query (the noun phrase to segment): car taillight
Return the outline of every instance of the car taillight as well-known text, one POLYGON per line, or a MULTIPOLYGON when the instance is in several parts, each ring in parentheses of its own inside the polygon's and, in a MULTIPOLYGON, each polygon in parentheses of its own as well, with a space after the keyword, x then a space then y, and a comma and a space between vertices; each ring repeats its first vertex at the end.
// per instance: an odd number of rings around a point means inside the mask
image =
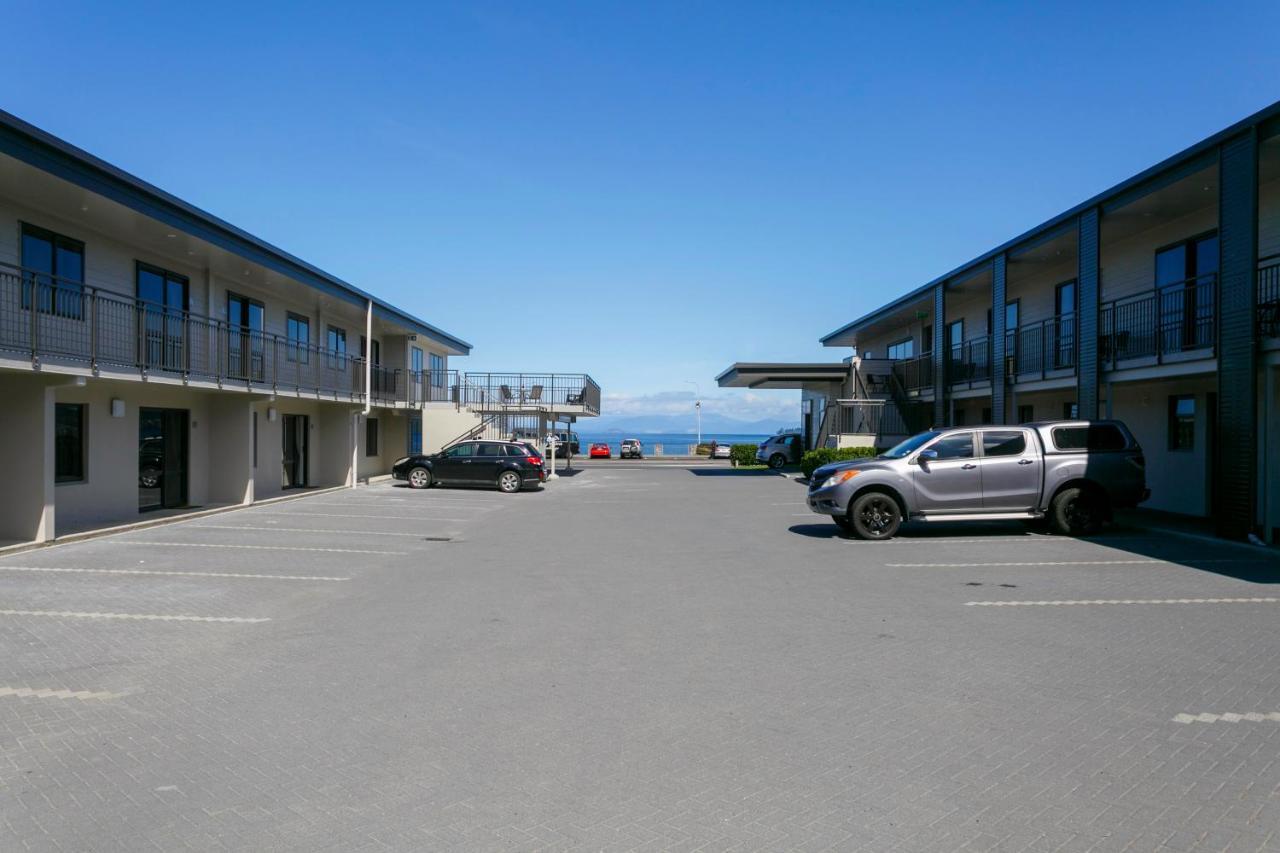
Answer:
POLYGON ((1131 464, 1140 469, 1145 470, 1145 459, 1144 454, 1138 453, 1128 457, 1131 464))

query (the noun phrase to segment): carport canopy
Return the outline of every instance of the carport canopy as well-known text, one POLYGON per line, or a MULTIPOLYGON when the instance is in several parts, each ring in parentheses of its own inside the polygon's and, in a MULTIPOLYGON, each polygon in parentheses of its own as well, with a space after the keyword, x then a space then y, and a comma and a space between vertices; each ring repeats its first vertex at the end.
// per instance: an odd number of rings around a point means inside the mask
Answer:
POLYGON ((850 365, 844 362, 800 363, 755 363, 737 362, 717 376, 716 380, 719 387, 742 387, 756 389, 803 389, 816 383, 842 383, 850 375, 850 365))

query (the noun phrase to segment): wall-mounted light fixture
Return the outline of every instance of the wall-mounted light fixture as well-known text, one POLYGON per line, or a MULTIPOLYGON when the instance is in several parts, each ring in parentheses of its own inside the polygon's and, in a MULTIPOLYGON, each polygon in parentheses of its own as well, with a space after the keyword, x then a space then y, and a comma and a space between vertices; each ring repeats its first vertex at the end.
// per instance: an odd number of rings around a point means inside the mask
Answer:
POLYGON ((277 419, 277 410, 273 407, 269 407, 267 411, 268 419, 271 422, 275 422, 277 419))
POLYGON ((110 402, 110 414, 112 418, 121 418, 125 417, 125 404, 123 400, 118 398, 113 398, 110 402))

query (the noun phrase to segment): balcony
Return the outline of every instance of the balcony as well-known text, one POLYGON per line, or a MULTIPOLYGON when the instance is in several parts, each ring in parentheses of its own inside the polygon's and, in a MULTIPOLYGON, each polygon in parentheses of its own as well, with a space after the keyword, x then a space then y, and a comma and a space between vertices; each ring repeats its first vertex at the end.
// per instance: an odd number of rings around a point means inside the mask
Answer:
POLYGON ((491 412, 514 413, 523 411, 562 415, 595 416, 600 414, 601 389, 588 374, 522 373, 479 373, 467 372, 461 377, 460 404, 479 412, 491 412))
POLYGON ((911 358, 893 361, 892 373, 902 389, 909 393, 918 393, 933 390, 933 379, 934 375, 933 360, 931 353, 927 353, 911 358))
MULTIPOLYGON (((218 387, 267 393, 288 393, 355 402, 364 399, 365 367, 363 359, 174 308, 128 298, 80 284, 0 264, 0 355, 38 365, 56 365, 114 374, 137 374, 138 378, 169 378, 186 383, 207 383, 218 387)), ((400 370, 373 366, 370 396, 375 403, 391 406, 411 403, 411 387, 400 370)))
POLYGON ((1073 314, 1051 318, 1006 332, 1006 345, 1007 373, 1014 382, 1049 378, 1054 375, 1073 375, 1076 366, 1077 356, 1077 317, 1073 314))
POLYGON ((1215 345, 1217 274, 1208 274, 1105 303, 1101 306, 1098 351, 1100 363, 1114 370, 1120 362, 1136 359, 1153 359, 1157 363, 1210 356, 1215 345))
POLYGON ((1257 272, 1256 299, 1259 337, 1280 337, 1280 255, 1271 255, 1260 259, 1260 266, 1257 272))
POLYGON ((989 336, 968 341, 952 346, 948 354, 947 377, 951 386, 972 388, 979 385, 989 384, 991 377, 991 341, 989 336))

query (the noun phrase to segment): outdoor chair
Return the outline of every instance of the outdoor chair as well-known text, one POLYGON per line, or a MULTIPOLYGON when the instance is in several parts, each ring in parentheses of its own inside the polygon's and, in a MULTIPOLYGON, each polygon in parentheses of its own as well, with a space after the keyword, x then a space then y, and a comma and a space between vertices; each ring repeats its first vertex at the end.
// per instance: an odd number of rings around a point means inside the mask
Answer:
POLYGON ((567 395, 566 402, 567 405, 584 405, 586 390, 584 387, 579 393, 567 395))
POLYGON ((504 404, 513 402, 515 398, 509 385, 503 384, 500 387, 501 400, 504 404))
POLYGON ((540 401, 541 395, 543 390, 543 386, 539 384, 531 385, 531 387, 526 398, 528 402, 536 402, 540 401))

